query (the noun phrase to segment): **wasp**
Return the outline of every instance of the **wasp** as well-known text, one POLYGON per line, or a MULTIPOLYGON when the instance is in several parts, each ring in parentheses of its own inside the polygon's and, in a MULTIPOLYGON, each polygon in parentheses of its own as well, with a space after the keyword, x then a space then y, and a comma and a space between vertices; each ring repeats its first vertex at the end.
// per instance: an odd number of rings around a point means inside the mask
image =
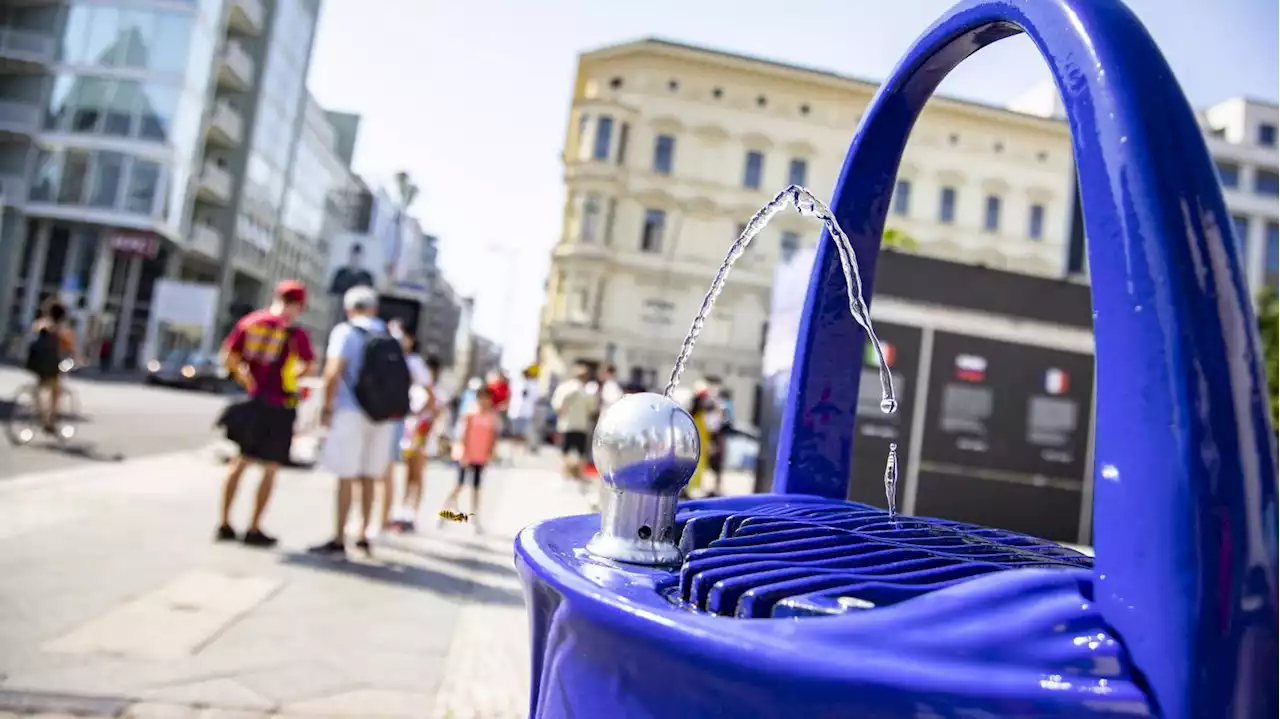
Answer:
POLYGON ((476 515, 446 510, 439 511, 439 518, 449 521, 463 523, 468 522, 470 518, 476 515))

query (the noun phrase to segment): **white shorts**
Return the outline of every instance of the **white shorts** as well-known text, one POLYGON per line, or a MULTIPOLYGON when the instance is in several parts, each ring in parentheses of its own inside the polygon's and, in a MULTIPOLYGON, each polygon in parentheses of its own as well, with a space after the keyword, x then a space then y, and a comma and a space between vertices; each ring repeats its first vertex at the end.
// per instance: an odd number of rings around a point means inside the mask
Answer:
POLYGON ((380 477, 391 463, 392 458, 388 450, 400 424, 396 422, 373 422, 357 408, 334 411, 320 460, 320 466, 340 478, 347 479, 362 477, 380 477))

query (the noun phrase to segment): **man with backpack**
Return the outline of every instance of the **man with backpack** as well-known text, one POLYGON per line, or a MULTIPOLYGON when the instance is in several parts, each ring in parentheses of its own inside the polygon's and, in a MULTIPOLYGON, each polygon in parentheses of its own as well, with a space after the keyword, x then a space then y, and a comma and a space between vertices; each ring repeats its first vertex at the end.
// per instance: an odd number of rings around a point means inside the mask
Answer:
POLYGON ((310 550, 314 553, 325 555, 345 555, 345 528, 356 484, 360 484, 362 528, 357 548, 370 553, 369 534, 373 516, 374 482, 383 475, 392 458, 388 450, 400 421, 409 414, 411 380, 402 345, 389 331, 385 323, 377 317, 378 299, 373 288, 358 286, 347 291, 342 300, 348 320, 333 328, 327 348, 323 388, 321 424, 329 429, 319 464, 338 477, 336 526, 333 539, 310 550))

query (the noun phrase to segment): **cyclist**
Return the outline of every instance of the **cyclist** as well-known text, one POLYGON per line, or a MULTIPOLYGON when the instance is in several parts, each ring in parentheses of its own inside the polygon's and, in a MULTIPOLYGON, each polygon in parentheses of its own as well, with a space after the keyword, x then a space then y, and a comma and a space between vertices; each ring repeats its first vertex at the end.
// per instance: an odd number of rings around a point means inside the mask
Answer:
POLYGON ((78 362, 75 334, 69 325, 66 307, 55 298, 49 298, 42 307, 32 327, 34 337, 28 349, 26 368, 35 375, 37 384, 35 399, 37 414, 45 431, 49 433, 55 433, 56 415, 62 396, 61 378, 63 358, 70 358, 78 362), (50 402, 44 403, 44 396, 48 392, 50 402))

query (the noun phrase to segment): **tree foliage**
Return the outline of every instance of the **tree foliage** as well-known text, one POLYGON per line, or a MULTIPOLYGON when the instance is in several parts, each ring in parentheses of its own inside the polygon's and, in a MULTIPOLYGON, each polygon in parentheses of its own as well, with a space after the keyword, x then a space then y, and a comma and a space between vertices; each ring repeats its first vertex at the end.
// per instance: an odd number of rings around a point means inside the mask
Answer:
POLYGON ((883 231, 881 248, 889 248, 901 250, 912 251, 917 248, 917 242, 911 237, 904 232, 895 228, 887 228, 883 231))
POLYGON ((1278 330, 1277 307, 1277 289, 1268 285, 1261 293, 1257 302, 1259 329, 1266 368, 1273 425, 1280 426, 1277 420, 1277 411, 1280 406, 1280 383, 1277 378, 1277 364, 1280 351, 1280 330, 1278 330))

